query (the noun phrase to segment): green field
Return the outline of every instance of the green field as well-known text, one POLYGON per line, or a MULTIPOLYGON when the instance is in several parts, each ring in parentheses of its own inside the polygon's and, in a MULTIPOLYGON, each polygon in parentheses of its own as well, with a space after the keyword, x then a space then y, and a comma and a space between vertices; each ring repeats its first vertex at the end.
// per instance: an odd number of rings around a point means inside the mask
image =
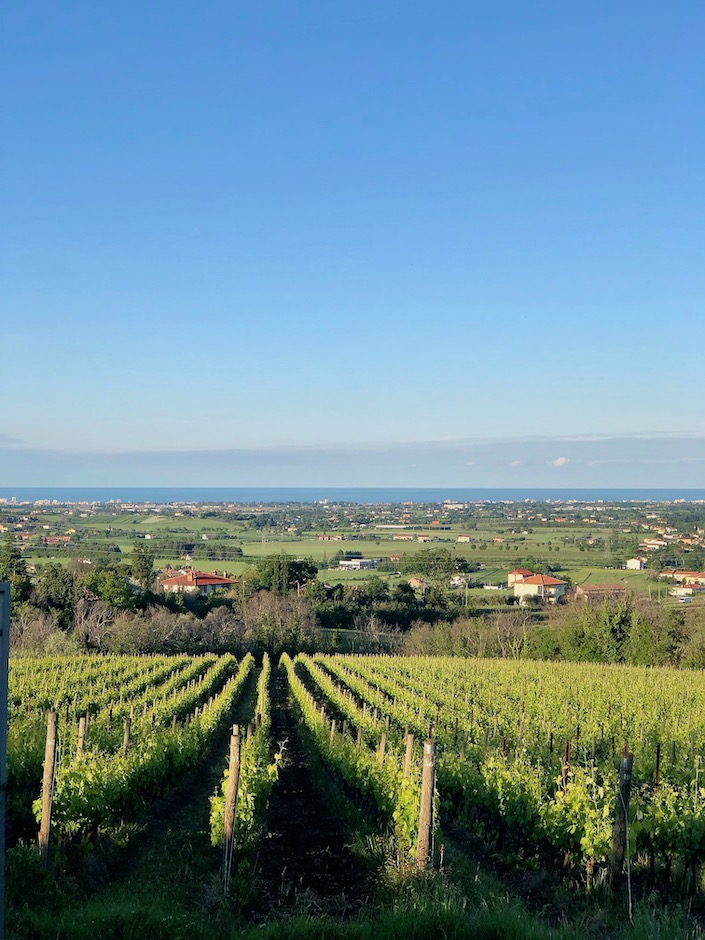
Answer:
MULTIPOLYGON (((199 508, 127 509, 117 506, 46 508, 32 510, 31 536, 24 555, 28 562, 38 564, 48 560, 66 563, 71 557, 129 562, 135 541, 144 539, 156 553, 157 568, 190 566, 237 576, 266 555, 285 553, 293 558, 310 559, 319 566, 319 578, 328 583, 362 582, 373 574, 396 581, 394 573, 341 571, 336 567, 339 552, 360 552, 364 558, 382 559, 388 569, 399 564, 389 557, 404 556, 406 577, 414 570, 407 560, 423 552, 445 551, 479 569, 471 578, 490 584, 505 583, 508 572, 518 565, 543 563, 575 584, 622 583, 636 594, 647 596, 656 589, 650 571, 628 571, 620 566, 637 551, 638 541, 651 525, 667 523, 668 507, 659 507, 659 518, 650 506, 615 507, 536 506, 530 510, 521 505, 479 505, 455 515, 439 507, 322 507, 301 506, 199 508), (36 549, 42 537, 72 534, 73 546, 36 549), (322 536, 343 535, 343 540, 323 540, 322 536), (410 540, 394 539, 395 532, 410 536, 410 540), (460 535, 470 536, 471 542, 457 542, 460 535), (419 536, 429 536, 432 541, 419 541, 419 536)), ((0 521, 11 515, 9 507, 0 510, 0 521)), ((491 593, 472 591, 470 599, 491 593)))

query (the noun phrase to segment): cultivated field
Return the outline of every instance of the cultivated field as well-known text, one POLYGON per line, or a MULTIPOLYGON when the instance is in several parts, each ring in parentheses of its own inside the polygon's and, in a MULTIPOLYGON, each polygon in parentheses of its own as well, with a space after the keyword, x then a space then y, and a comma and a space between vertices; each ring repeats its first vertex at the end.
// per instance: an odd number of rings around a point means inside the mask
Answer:
MULTIPOLYGON (((547 884, 565 882, 593 906, 631 891, 700 892, 705 843, 701 767, 705 749, 705 678, 675 670, 413 657, 285 655, 277 670, 228 657, 95 657, 14 661, 11 678, 10 775, 10 900, 18 902, 17 870, 29 864, 24 843, 34 842, 39 828, 39 850, 61 877, 86 877, 86 856, 125 843, 118 882, 143 869, 130 858, 130 842, 156 827, 155 852, 168 837, 157 802, 195 774, 211 788, 192 786, 189 812, 210 822, 195 856, 203 871, 191 875, 216 887, 242 930, 251 916, 265 921, 316 909, 320 915, 362 913, 392 870, 417 878, 438 868, 446 841, 461 870, 476 850, 478 835, 520 870, 542 868, 547 884), (235 719, 240 737, 231 737, 229 766, 227 742, 235 719), (381 870, 375 843, 389 853, 381 870), (317 766, 329 777, 326 785, 316 781, 317 766), (350 823, 359 830, 339 838, 350 823)), ((42 901, 10 909, 10 936, 27 936, 29 914, 41 924, 42 901)), ((61 910, 51 909, 52 924, 61 923, 61 936, 81 936, 76 905, 65 897, 61 910)), ((447 903, 468 930, 470 922, 456 905, 465 887, 461 876, 455 887, 446 880, 447 903)), ((99 883, 89 889, 89 911, 105 901, 99 883)), ((675 918, 669 922, 673 936, 687 936, 690 929, 675 918)), ((218 918, 212 936, 235 935, 218 918)), ((162 857, 151 877, 167 864, 162 857)))

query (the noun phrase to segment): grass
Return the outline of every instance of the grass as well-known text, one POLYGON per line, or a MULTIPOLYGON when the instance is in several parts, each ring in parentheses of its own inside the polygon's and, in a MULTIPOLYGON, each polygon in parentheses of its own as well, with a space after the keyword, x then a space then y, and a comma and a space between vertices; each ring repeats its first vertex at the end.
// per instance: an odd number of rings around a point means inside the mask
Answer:
MULTIPOLYGON (((564 893, 565 914, 551 923, 525 907, 503 884, 456 848, 445 855, 451 868, 443 873, 382 875, 383 886, 369 909, 344 920, 318 914, 315 909, 277 921, 248 924, 230 901, 222 897, 216 875, 189 869, 189 862, 175 855, 174 862, 181 885, 185 868, 200 890, 178 894, 174 889, 169 866, 162 866, 160 877, 144 882, 140 890, 129 893, 110 889, 87 896, 76 885, 59 886, 50 872, 43 871, 36 855, 33 861, 23 858, 23 875, 36 903, 25 902, 8 910, 6 940, 94 940, 95 936, 105 940, 271 940, 313 940, 317 938, 400 940, 404 938, 472 938, 480 940, 577 940, 605 938, 616 940, 702 940, 704 934, 679 906, 666 911, 649 899, 636 904, 632 924, 622 904, 590 903, 572 893, 564 893), (45 900, 37 906, 37 896, 45 900)), ((240 877, 252 880, 252 869, 247 869, 240 877)), ((11 868, 10 881, 19 874, 11 868)))

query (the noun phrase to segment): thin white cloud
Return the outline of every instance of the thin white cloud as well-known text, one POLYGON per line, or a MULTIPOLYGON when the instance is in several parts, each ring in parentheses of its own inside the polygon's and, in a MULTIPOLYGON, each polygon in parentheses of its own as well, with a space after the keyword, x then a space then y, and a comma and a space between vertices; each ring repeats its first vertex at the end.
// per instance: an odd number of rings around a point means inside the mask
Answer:
POLYGON ((548 466, 558 467, 562 467, 566 465, 570 462, 569 458, 563 456, 557 458, 548 462, 548 466))
POLYGON ((592 460, 587 462, 588 466, 604 466, 621 464, 638 465, 670 465, 700 463, 705 462, 705 456, 682 456, 684 457, 661 458, 645 458, 633 457, 615 458, 599 460, 592 460))

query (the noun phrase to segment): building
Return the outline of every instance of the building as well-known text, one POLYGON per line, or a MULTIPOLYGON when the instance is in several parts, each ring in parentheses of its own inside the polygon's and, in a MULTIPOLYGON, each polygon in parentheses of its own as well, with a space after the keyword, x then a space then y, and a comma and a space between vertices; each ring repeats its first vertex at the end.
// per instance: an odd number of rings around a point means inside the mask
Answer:
POLYGON ((646 551, 655 551, 664 548, 668 546, 668 542, 663 539, 652 538, 650 539, 646 539, 641 543, 639 547, 646 551))
POLYGON ((346 570, 367 570, 376 569, 378 566, 378 559, 371 559, 358 558, 354 559, 344 559, 339 561, 339 569, 346 570))
POLYGON ((687 596, 691 597, 696 594, 700 594, 705 593, 705 586, 696 584, 692 584, 685 586, 675 586, 668 591, 668 595, 680 598, 687 596))
POLYGON ((575 592, 575 599, 587 603, 598 603, 606 599, 613 599, 627 595, 627 588, 623 583, 607 583, 603 584, 585 584, 577 586, 575 592))
POLYGON ((626 569, 631 570, 641 570, 646 568, 646 560, 640 557, 636 557, 627 560, 625 565, 626 569))
POLYGON ((528 569, 522 568, 515 569, 508 574, 507 579, 508 586, 511 587, 517 583, 522 583, 526 578, 534 575, 534 572, 528 569))
POLYGON ((514 596, 518 598, 521 604, 524 599, 538 598, 546 602, 555 603, 566 594, 568 585, 565 581, 542 574, 525 577, 521 581, 513 583, 514 596))
POLYGON ((232 579, 212 573, 208 573, 191 569, 180 569, 176 575, 165 578, 162 582, 162 590, 166 593, 182 593, 192 595, 196 594, 208 597, 216 590, 229 587, 236 582, 232 579))
POLYGON ((675 573, 674 580, 684 585, 705 585, 705 572, 689 571, 682 571, 682 570, 675 573))

